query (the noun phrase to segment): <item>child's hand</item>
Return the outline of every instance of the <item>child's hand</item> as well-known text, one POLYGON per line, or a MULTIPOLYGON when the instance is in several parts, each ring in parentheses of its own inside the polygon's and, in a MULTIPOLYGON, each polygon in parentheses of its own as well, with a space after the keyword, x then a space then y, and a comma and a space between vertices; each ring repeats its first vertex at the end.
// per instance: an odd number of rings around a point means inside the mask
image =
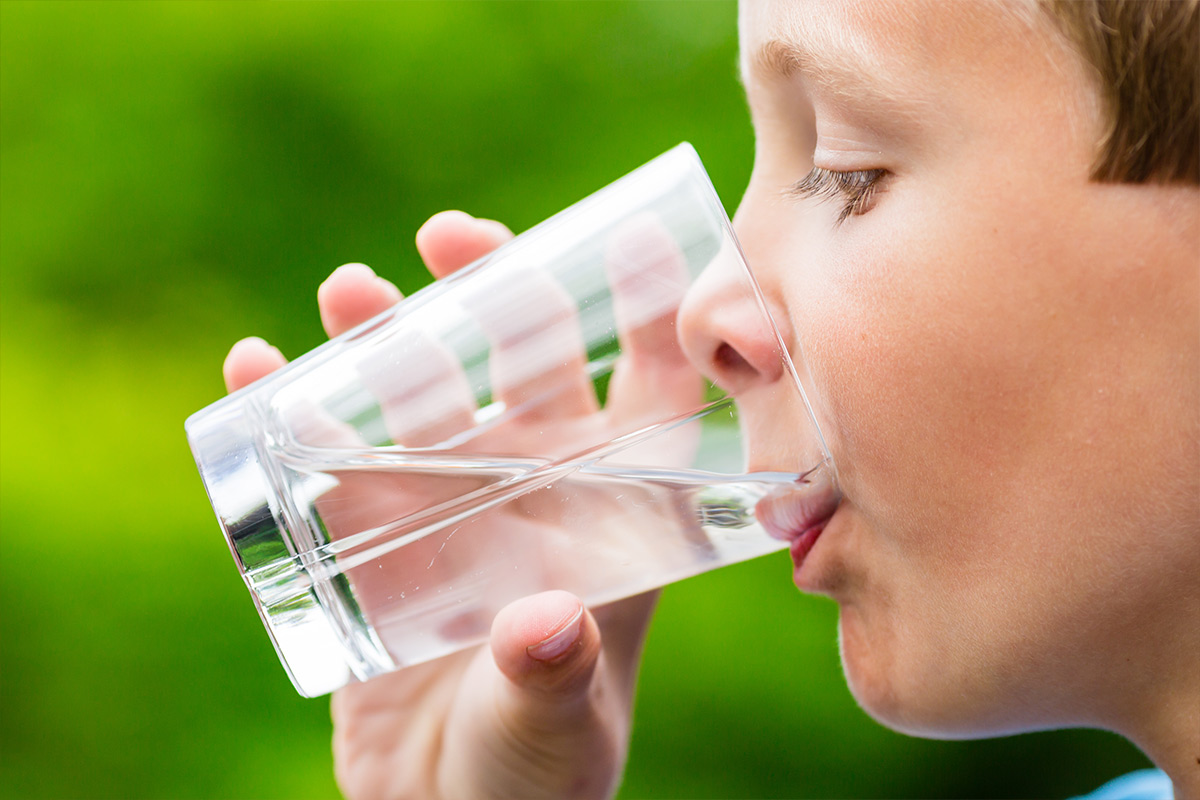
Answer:
MULTIPOLYGON (((348 798, 607 797, 615 791, 626 753, 633 686, 646 626, 657 596, 638 596, 589 613, 574 596, 564 592, 548 592, 513 602, 492 623, 490 647, 463 652, 342 689, 333 696, 334 753, 339 783, 348 798)), ((443 277, 491 251, 512 236, 503 225, 446 211, 432 218, 418 233, 417 247, 434 277, 443 277)), ((402 298, 397 288, 359 264, 338 269, 319 289, 318 300, 324 328, 331 338, 385 310, 402 298)), ((259 339, 237 343, 225 361, 224 377, 233 391, 286 364, 282 354, 259 339)))

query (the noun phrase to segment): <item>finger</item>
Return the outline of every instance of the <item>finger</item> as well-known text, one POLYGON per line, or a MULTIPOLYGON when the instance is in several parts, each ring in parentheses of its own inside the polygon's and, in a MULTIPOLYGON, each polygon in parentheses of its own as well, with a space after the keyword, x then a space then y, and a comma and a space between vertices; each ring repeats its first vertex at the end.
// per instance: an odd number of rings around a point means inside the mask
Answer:
POLYGON ((626 698, 632 699, 642 652, 651 619, 661 594, 661 590, 653 590, 598 607, 593 615, 599 626, 605 658, 609 673, 626 698))
POLYGON ((690 282, 686 258, 669 230, 656 216, 646 214, 631 218, 615 232, 608 244, 605 265, 612 293, 613 309, 621 344, 622 358, 615 368, 609 398, 609 408, 615 423, 623 428, 649 415, 664 417, 683 413, 696 407, 703 397, 703 379, 684 354, 677 330, 677 316, 690 282))
POLYGON ((624 758, 628 713, 615 705, 612 692, 595 690, 604 685, 600 662, 600 634, 593 618, 572 594, 555 591, 524 598, 504 608, 493 622, 490 651, 479 652, 463 677, 444 727, 442 757, 437 777, 443 796, 483 796, 536 798, 611 798, 624 758))
POLYGON ((612 292, 613 309, 621 339, 623 354, 636 359, 651 359, 678 362, 686 361, 675 330, 676 317, 690 282, 686 258, 671 232, 654 214, 642 214, 627 220, 608 239, 605 256, 605 270, 612 292))
POLYGON ((367 265, 353 263, 340 266, 318 288, 317 296, 321 320, 326 333, 332 338, 376 316, 394 305, 402 299, 402 294, 391 282, 377 276, 367 265))
POLYGON ((232 392, 244 387, 286 365, 287 361, 279 350, 258 337, 249 337, 234 344, 223 363, 223 376, 228 391, 232 392))
POLYGON ((591 682, 601 650, 599 627, 578 598, 565 591, 551 591, 517 600, 502 609, 493 622, 490 642, 495 663, 512 687, 506 700, 535 712, 569 707, 569 701, 585 694, 591 682))
POLYGON ((489 363, 493 397, 528 420, 578 416, 594 413, 598 406, 593 385, 587 369, 587 352, 576 303, 564 287, 545 270, 509 266, 494 273, 482 273, 472 285, 472 291, 461 298, 462 305, 472 314, 491 344, 489 363))
MULTIPOLYGON (((359 366, 363 381, 379 401, 386 428, 392 441, 410 446, 429 446, 468 427, 473 420, 474 401, 456 358, 439 341, 414 328, 395 332, 394 337, 404 345, 383 349, 359 366)), ((353 263, 338 267, 318 289, 318 300, 323 324, 328 335, 334 337, 368 320, 398 303, 402 298, 400 291, 364 264, 353 263)))
POLYGON ((436 213, 416 233, 416 245, 419 253, 434 277, 441 278, 481 258, 513 238, 512 232, 504 225, 492 220, 478 219, 461 211, 454 210, 436 213))
POLYGON ((393 346, 381 349, 364 360, 359 369, 364 384, 378 400, 388 434, 394 443, 411 447, 430 447, 474 425, 475 398, 458 357, 439 338, 423 328, 418 319, 402 325, 392 332, 393 346))

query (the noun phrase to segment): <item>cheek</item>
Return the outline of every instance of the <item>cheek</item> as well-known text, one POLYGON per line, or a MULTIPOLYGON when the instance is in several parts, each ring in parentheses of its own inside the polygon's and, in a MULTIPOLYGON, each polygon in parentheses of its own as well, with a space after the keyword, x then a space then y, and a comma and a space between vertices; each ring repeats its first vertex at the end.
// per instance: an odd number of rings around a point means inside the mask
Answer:
POLYGON ((1003 243, 991 227, 960 220, 897 226, 871 237, 838 239, 818 260, 818 267, 796 275, 792 296, 804 298, 804 311, 795 322, 813 384, 812 402, 830 441, 849 497, 893 526, 914 526, 957 529, 966 521, 954 511, 1010 502, 1014 474, 1037 448, 1047 422, 1032 412, 1031 396, 1048 394, 1058 369, 1053 318, 1042 311, 1044 297, 1055 290, 1019 279, 1029 261, 1045 261, 1043 254, 1017 252, 1003 243))
POLYGON ((1030 261, 1044 261, 1048 256, 1003 245, 990 226, 970 225, 962 220, 901 228, 840 251, 830 250, 814 269, 801 273, 792 289, 806 298, 796 335, 804 345, 813 390, 810 399, 831 447, 846 496, 857 510, 864 531, 845 560, 861 591, 894 590, 898 613, 905 618, 932 608, 956 608, 987 629, 1001 624, 992 610, 971 600, 979 586, 1011 583, 1024 567, 1020 553, 1034 552, 1042 515, 1059 503, 1047 470, 1057 459, 1045 450, 1063 421, 1041 399, 1053 394, 1071 348, 1057 351, 1051 299, 1058 290, 1021 277, 1030 261))
MULTIPOLYGON (((920 277, 919 253, 909 251, 903 261, 891 248, 864 255, 844 268, 836 260, 825 281, 807 280, 799 291, 806 297, 807 309, 797 334, 813 387, 811 402, 831 443, 840 475, 852 499, 868 508, 877 507, 889 494, 928 504, 933 497, 924 497, 929 478, 945 457, 933 443, 946 440, 946 413, 935 414, 931 407, 956 371, 946 347, 948 318, 932 312, 930 306, 953 302, 920 277), (892 279, 899 274, 910 276, 908 280, 892 279)), ((972 414, 970 409, 960 406, 956 413, 972 414)))

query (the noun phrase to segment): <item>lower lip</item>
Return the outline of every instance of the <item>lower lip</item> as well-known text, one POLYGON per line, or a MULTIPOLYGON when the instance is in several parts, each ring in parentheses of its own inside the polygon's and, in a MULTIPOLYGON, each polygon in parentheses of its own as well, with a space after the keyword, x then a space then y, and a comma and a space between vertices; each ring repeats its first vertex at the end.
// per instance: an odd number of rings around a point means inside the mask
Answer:
POLYGON ((796 570, 800 569, 804 561, 824 529, 826 524, 822 523, 807 530, 798 537, 792 541, 789 551, 796 570))

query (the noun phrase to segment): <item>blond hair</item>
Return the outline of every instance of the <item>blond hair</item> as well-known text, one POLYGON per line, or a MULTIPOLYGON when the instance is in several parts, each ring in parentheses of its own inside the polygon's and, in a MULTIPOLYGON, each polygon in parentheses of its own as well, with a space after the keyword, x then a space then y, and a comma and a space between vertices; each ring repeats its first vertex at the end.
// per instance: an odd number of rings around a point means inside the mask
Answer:
POLYGON ((1039 0, 1039 4, 1084 61, 1095 71, 1103 105, 1104 127, 1092 176, 1095 180, 1113 182, 1186 182, 1200 184, 1200 0, 1039 0))

